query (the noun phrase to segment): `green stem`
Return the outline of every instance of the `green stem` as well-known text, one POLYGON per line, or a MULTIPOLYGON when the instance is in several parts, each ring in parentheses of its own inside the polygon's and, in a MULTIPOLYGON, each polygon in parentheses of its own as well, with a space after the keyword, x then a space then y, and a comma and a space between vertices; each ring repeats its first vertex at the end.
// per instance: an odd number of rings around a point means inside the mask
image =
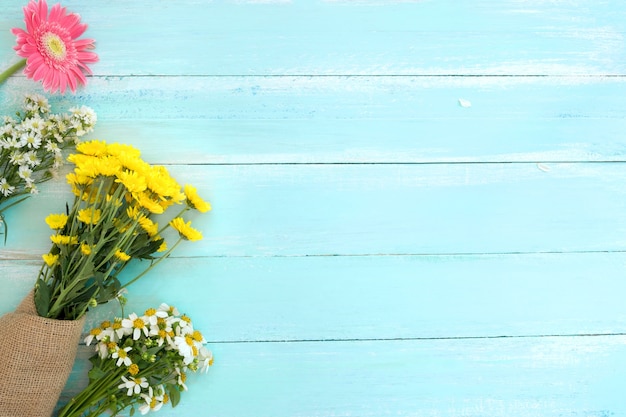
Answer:
MULTIPOLYGON (((86 411, 95 406, 104 399, 105 409, 109 407, 108 399, 111 393, 115 393, 118 389, 118 386, 121 381, 121 376, 127 373, 125 368, 118 367, 108 371, 105 377, 92 382, 79 394, 70 400, 68 404, 60 410, 58 417, 75 417, 82 416, 86 411)), ((88 415, 100 415, 91 413, 88 415)))
POLYGON ((26 63, 26 59, 22 59, 10 67, 0 74, 0 84, 4 82, 8 78, 16 72, 21 69, 25 67, 26 63))

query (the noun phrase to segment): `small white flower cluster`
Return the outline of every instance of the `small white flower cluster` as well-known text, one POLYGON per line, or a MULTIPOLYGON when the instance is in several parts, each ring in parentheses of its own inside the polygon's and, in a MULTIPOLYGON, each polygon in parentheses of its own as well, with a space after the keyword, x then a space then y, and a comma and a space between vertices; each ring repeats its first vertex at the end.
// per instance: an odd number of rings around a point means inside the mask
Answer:
POLYGON ((47 99, 42 96, 34 94, 25 95, 23 112, 17 112, 17 118, 5 116, 0 128, 0 202, 5 198, 28 193, 34 194, 38 192, 36 184, 50 178, 55 170, 61 166, 63 162, 62 150, 74 144, 79 142, 79 138, 93 131, 97 118, 95 113, 90 107, 71 108, 67 114, 52 114, 47 99))
POLYGON ((116 318, 113 322, 105 321, 98 327, 91 330, 85 341, 88 346, 95 342, 95 349, 102 364, 114 362, 114 368, 126 367, 128 372, 121 377, 121 383, 116 387, 124 391, 128 397, 141 397, 143 403, 139 408, 141 414, 160 409, 168 400, 170 391, 167 387, 173 386, 177 389, 186 391, 186 372, 202 371, 207 372, 213 361, 212 353, 204 346, 207 342, 201 333, 194 329, 190 318, 179 313, 177 309, 166 304, 161 304, 158 309, 150 308, 141 316, 133 313, 126 318, 116 318))

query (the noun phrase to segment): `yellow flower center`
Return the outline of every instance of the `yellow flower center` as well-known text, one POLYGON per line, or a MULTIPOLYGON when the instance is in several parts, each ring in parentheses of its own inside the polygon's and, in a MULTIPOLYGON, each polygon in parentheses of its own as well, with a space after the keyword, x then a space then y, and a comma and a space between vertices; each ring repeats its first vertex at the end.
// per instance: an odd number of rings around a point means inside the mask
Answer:
POLYGON ((190 346, 194 346, 194 342, 192 337, 188 335, 186 336, 185 337, 185 342, 190 346))
POLYGON ((150 408, 154 409, 156 407, 157 403, 157 401, 155 397, 152 397, 150 404, 150 408))
POLYGON ((156 314, 156 309, 152 308, 150 308, 146 310, 145 313, 146 316, 152 316, 156 314))
POLYGON ((128 369, 129 373, 133 376, 138 374, 139 372, 139 368, 137 364, 131 364, 129 368, 128 369))
POLYGON ((127 357, 127 352, 123 349, 119 349, 118 353, 118 357, 124 359, 127 357))
POLYGON ((90 335, 95 336, 97 336, 101 334, 102 330, 101 328, 94 328, 90 330, 90 335))
POLYGON ((133 326, 134 328, 143 329, 145 326, 145 324, 143 320, 139 318, 138 318, 133 321, 133 326))
POLYGON ((43 44, 49 56, 57 60, 63 60, 66 56, 66 46, 59 36, 53 33, 47 32, 43 37, 43 44))

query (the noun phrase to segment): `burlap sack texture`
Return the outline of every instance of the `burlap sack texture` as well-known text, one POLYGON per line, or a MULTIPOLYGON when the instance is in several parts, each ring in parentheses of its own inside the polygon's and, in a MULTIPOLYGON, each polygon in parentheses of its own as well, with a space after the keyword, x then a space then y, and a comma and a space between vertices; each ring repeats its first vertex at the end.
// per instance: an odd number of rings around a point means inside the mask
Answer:
POLYGON ((8 313, 0 318, 0 417, 50 417, 72 369, 85 320, 85 316, 78 320, 58 320, 43 318, 36 314, 32 290, 13 313, 8 313))

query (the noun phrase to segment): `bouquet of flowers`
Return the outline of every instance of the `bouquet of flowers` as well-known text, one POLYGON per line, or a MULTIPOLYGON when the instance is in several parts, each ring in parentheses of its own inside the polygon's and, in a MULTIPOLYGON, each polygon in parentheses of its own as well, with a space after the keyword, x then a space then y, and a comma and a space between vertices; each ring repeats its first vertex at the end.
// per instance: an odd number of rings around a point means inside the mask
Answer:
POLYGON ((86 311, 90 308, 117 298, 120 292, 165 259, 184 240, 196 241, 202 238, 201 232, 192 227, 190 222, 183 217, 188 210, 209 211, 210 205, 200 197, 193 186, 187 185, 183 188, 171 177, 165 167, 151 165, 140 159, 140 152, 131 146, 101 141, 85 141, 76 146, 77 153, 70 155, 68 159, 75 164, 75 170, 66 176, 75 195, 73 203, 66 205, 66 213, 55 213, 47 216, 46 222, 53 231, 51 250, 43 256, 44 261, 33 291, 24 302, 24 308, 4 316, 0 321, 0 416, 13 416, 31 409, 30 416, 49 416, 71 370, 86 311), (143 260, 147 266, 135 276, 122 278, 120 274, 132 260, 143 260), (182 206, 168 223, 160 227, 156 218, 173 206, 182 206), (170 228, 176 241, 168 247, 164 238, 170 228), (27 386, 20 388, 24 397, 15 393, 15 380, 27 386), (64 330, 50 334, 51 326, 64 325, 64 330), (31 375, 37 375, 38 384, 33 383, 31 375), (25 352, 24 345, 34 346, 25 352), (2 414, 3 409, 9 410, 8 414, 2 414))
POLYGON ((25 98, 22 111, 16 113, 16 118, 5 116, 0 129, 0 223, 2 225, 6 242, 8 227, 4 221, 3 211, 24 200, 30 195, 38 192, 37 184, 49 180, 63 163, 62 151, 77 144, 80 138, 93 130, 97 120, 96 115, 92 109, 85 106, 69 109, 69 113, 61 114, 52 114, 47 98, 34 94, 27 94, 25 98))
POLYGON ((54 232, 50 239, 53 243, 50 252, 44 255, 44 263, 35 286, 34 300, 39 316, 58 319, 78 319, 92 306, 110 301, 122 290, 164 259, 184 240, 196 241, 202 238, 201 232, 191 227, 191 222, 184 219, 184 213, 193 209, 206 213, 211 206, 201 198, 193 186, 187 184, 183 189, 163 166, 153 166, 141 160, 139 151, 131 146, 101 141, 88 141, 76 145, 77 153, 67 158, 76 165, 74 172, 66 175, 75 195, 74 202, 68 207, 67 212, 49 215, 45 220, 54 232), (141 273, 122 284, 118 276, 133 259, 148 260, 148 265, 141 273), (162 214, 170 207, 177 204, 183 206, 170 222, 161 228, 154 217, 162 214), (168 228, 174 229, 179 237, 169 249, 162 235, 168 228), (161 256, 154 256, 158 252, 162 252, 161 256))
POLYGON ((176 308, 162 303, 158 308, 149 308, 142 316, 132 313, 127 318, 104 322, 98 327, 92 329, 85 340, 87 345, 95 344, 95 353, 90 359, 93 368, 89 371, 89 382, 87 387, 60 410, 58 417, 77 417, 84 416, 95 417, 109 411, 113 416, 130 406, 132 416, 136 406, 142 415, 152 411, 156 411, 169 402, 174 408, 180 400, 181 391, 187 391, 186 379, 188 372, 207 371, 213 362, 212 353, 205 347, 206 341, 201 333, 194 329, 191 319, 185 315, 181 315, 176 308))

